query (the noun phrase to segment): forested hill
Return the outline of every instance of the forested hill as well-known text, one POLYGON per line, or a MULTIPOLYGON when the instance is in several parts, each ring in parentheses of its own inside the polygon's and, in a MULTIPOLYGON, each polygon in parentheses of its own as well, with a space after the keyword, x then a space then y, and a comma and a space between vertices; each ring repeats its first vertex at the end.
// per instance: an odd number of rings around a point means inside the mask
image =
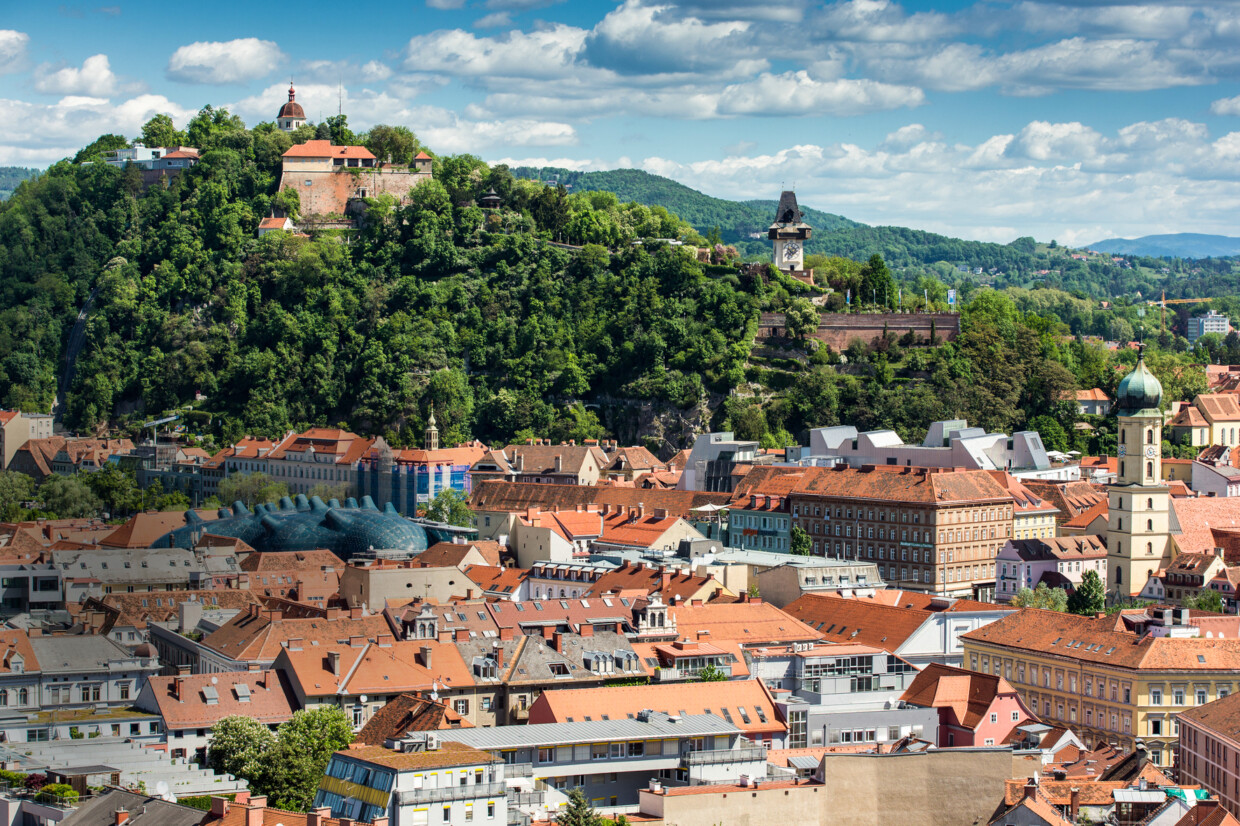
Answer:
MULTIPOLYGON (((516 167, 511 170, 516 177, 547 182, 554 181, 573 191, 611 191, 622 201, 634 201, 651 206, 663 206, 705 235, 718 226, 723 242, 730 244, 752 240, 751 235, 758 234, 765 246, 766 233, 775 216, 777 200, 754 200, 739 202, 709 196, 673 180, 636 169, 623 169, 593 172, 582 172, 553 167, 516 167)), ((842 216, 828 213, 800 204, 806 219, 815 229, 827 230, 860 225, 842 216)))
POLYGON ((1198 258, 1240 256, 1240 238, 1225 236, 1190 233, 1143 236, 1135 239, 1113 238, 1091 244, 1089 248, 1100 252, 1159 257, 1198 258))
MULTIPOLYGON (((733 201, 712 197, 670 179, 635 169, 583 172, 553 167, 518 167, 511 170, 516 177, 549 182, 554 181, 574 191, 614 191, 621 200, 632 200, 651 206, 663 206, 705 235, 718 226, 723 242, 737 246, 744 255, 762 255, 771 249, 765 234, 774 218, 777 200, 733 201)), ((1038 269, 1031 238, 1009 245, 961 240, 908 228, 870 226, 810 207, 804 201, 799 205, 808 223, 815 229, 806 252, 864 260, 879 253, 892 267, 923 267, 940 262, 961 266, 1025 273, 1038 269)))
POLYGON ((39 170, 30 168, 18 167, 0 167, 0 200, 7 199, 21 182, 37 175, 39 170))

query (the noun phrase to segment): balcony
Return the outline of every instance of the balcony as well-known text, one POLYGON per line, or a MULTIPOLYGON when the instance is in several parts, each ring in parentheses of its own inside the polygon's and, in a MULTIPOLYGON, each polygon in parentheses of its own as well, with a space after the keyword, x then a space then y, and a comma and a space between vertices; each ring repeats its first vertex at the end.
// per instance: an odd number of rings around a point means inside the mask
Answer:
MULTIPOLYGON (((659 682, 672 681, 693 680, 698 678, 699 672, 703 669, 680 669, 673 667, 660 667, 657 672, 659 682)), ((732 665, 717 665, 715 667, 729 680, 732 676, 732 665)))
POLYGON ((760 761, 765 761, 767 752, 765 748, 751 746, 734 749, 687 751, 682 753, 683 760, 687 766, 760 761))
POLYGON ((501 782, 425 789, 396 792, 398 805, 411 805, 415 804, 505 797, 507 793, 507 785, 501 782))
POLYGON ((504 776, 508 779, 514 779, 524 777, 533 777, 533 767, 531 763, 509 763, 504 765, 504 776))

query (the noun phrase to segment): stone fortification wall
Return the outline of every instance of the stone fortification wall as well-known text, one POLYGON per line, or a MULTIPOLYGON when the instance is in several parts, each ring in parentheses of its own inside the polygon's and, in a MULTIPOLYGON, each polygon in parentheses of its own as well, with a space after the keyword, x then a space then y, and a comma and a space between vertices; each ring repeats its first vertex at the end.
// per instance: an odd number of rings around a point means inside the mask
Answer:
POLYGON ((418 172, 410 168, 385 166, 375 168, 283 169, 279 188, 293 188, 299 193, 302 216, 344 215, 347 204, 351 198, 372 197, 382 194, 389 194, 407 204, 410 189, 432 178, 431 172, 418 172))
MULTIPOLYGON (((912 330, 920 343, 929 343, 931 331, 943 341, 953 341, 959 334, 960 315, 952 313, 919 313, 845 314, 829 313, 821 315, 818 327, 812 337, 837 350, 845 349, 853 339, 859 339, 868 344, 881 337, 885 330, 899 337, 912 330)), ((784 314, 764 313, 760 320, 758 339, 786 337, 784 314)))

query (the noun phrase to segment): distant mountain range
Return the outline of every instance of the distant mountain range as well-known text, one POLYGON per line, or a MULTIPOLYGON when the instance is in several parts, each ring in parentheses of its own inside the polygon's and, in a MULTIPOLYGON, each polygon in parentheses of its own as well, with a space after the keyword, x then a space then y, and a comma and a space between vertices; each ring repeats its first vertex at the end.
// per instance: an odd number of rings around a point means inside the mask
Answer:
POLYGON ((10 196, 20 182, 38 174, 42 170, 20 167, 0 167, 0 201, 10 196))
POLYGON ((1202 258, 1235 256, 1240 254, 1240 238, 1235 237, 1189 233, 1151 235, 1132 239, 1114 238, 1090 244, 1089 248, 1099 252, 1156 257, 1202 258))

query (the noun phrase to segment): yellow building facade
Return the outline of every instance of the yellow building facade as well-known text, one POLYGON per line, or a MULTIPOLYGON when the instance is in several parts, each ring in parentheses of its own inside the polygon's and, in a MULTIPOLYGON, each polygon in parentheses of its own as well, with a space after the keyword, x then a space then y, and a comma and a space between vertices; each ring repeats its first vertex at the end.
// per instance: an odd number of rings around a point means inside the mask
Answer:
POLYGON ((1200 633, 1195 627, 1175 624, 1187 620, 1187 614, 1173 616, 1172 609, 1151 609, 1095 618, 1031 609, 1025 609, 961 637, 966 668, 1005 677, 1020 693, 1023 700, 1044 722, 1071 727, 1085 743, 1106 742, 1130 751, 1139 737, 1149 749, 1152 763, 1172 766, 1179 733, 1176 714, 1228 695, 1240 688, 1240 640, 1179 635, 1200 633))

